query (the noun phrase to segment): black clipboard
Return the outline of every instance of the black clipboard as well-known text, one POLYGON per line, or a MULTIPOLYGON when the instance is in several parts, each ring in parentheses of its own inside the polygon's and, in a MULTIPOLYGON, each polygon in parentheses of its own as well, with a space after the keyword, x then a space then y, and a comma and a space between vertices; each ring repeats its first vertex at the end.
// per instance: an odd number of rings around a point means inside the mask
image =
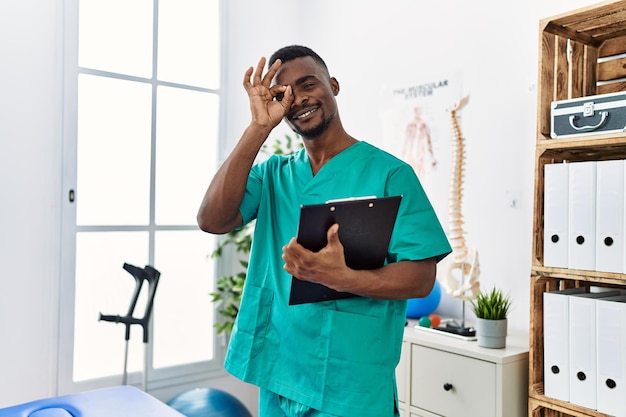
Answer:
MULTIPOLYGON (((339 238, 344 248, 344 254, 347 266, 353 269, 375 269, 383 266, 386 258, 391 237, 402 196, 392 196, 380 198, 373 197, 353 198, 330 201, 324 204, 310 205, 301 205, 301 210, 297 238, 298 243, 315 253, 327 245, 327 230, 335 223, 339 224, 339 238)), ((292 280, 289 305, 292 305, 354 297, 356 295, 346 292, 339 292, 319 284, 301 280, 293 275, 292 280)))

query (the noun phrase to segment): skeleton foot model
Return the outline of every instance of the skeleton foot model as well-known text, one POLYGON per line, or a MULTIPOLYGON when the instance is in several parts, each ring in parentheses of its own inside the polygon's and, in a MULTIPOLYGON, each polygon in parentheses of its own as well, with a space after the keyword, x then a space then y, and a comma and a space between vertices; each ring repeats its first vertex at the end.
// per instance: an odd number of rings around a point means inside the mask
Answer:
POLYGON ((452 125, 452 171, 449 202, 449 238, 453 251, 451 255, 447 257, 442 266, 443 273, 439 280, 444 289, 455 298, 465 300, 472 300, 479 291, 480 287, 478 279, 480 271, 477 251, 466 246, 463 227, 462 205, 465 155, 464 138, 460 128, 458 112, 468 103, 470 96, 466 96, 450 110, 452 125))

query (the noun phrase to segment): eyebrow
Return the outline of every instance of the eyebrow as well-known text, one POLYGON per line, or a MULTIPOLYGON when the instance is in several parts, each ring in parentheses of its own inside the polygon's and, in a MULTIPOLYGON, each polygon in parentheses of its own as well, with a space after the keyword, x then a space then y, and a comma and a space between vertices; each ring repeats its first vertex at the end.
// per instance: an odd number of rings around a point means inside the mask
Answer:
POLYGON ((304 76, 296 80, 294 84, 297 85, 298 85, 302 84, 311 79, 313 79, 317 80, 319 78, 313 75, 306 75, 308 76, 304 76))
POLYGON ((294 82, 294 86, 298 86, 310 80, 315 80, 319 81, 320 80, 319 77, 318 77, 314 75, 306 75, 299 78, 294 82))

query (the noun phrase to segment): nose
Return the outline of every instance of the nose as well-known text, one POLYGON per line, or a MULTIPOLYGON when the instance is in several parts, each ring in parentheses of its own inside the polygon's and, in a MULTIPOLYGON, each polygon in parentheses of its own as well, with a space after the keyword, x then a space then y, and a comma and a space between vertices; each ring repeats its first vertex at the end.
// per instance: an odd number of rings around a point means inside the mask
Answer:
POLYGON ((307 96, 304 94, 300 94, 296 92, 295 94, 294 92, 294 101, 292 105, 292 107, 295 107, 303 105, 307 103, 308 101, 308 96, 307 96))

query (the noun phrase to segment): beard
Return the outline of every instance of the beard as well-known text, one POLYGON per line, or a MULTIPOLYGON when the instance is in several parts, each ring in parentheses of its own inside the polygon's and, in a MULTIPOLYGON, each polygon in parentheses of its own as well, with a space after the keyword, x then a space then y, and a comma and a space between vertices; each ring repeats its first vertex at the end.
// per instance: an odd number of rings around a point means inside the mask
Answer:
POLYGON ((328 128, 331 123, 334 119, 334 114, 326 117, 325 113, 322 113, 322 121, 318 124, 312 127, 306 129, 297 127, 293 124, 289 123, 292 130, 303 138, 308 139, 314 139, 320 137, 328 128))

